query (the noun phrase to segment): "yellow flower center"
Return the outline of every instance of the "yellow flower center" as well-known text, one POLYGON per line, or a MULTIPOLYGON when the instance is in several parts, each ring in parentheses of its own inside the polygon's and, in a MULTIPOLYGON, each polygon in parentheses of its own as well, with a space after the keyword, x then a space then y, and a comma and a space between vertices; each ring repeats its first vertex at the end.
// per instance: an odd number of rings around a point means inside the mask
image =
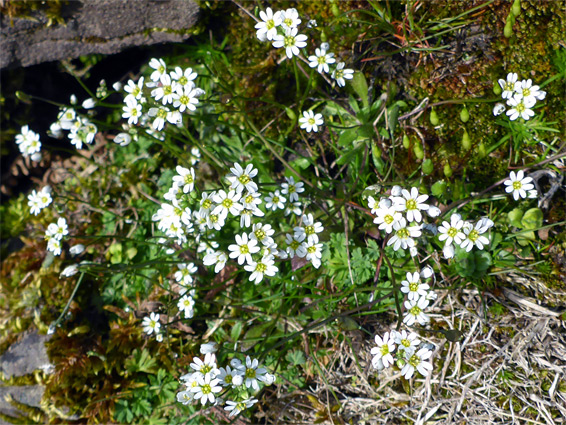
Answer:
POLYGON ((245 377, 251 379, 255 378, 256 377, 256 373, 255 369, 251 368, 247 368, 245 373, 245 377))
POLYGON ((256 271, 262 273, 263 273, 267 270, 267 266, 262 263, 257 263, 255 270, 256 271))
POLYGON ((409 285, 409 289, 411 292, 415 292, 417 291, 419 287, 419 283, 417 282, 410 282, 409 285))
POLYGON ((449 237, 454 238, 458 233, 458 229, 454 228, 455 227, 450 227, 447 232, 448 236, 451 236, 449 237))
POLYGON ((247 244, 244 244, 240 246, 240 253, 243 254, 248 254, 249 252, 249 248, 247 244))
POLYGON ((479 238, 479 233, 478 231, 474 229, 468 235, 468 239, 474 242, 479 238))

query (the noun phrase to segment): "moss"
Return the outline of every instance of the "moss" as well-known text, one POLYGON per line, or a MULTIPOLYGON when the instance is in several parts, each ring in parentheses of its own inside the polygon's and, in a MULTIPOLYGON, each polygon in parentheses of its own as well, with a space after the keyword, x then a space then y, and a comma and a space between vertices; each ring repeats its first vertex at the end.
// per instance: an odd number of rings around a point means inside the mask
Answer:
POLYGON ((69 0, 53 0, 47 1, 25 0, 8 0, 0 4, 0 13, 9 17, 12 24, 14 18, 19 18, 30 19, 35 12, 39 12, 47 18, 47 26, 53 25, 53 23, 64 24, 64 19, 61 14, 62 7, 68 4, 69 0))

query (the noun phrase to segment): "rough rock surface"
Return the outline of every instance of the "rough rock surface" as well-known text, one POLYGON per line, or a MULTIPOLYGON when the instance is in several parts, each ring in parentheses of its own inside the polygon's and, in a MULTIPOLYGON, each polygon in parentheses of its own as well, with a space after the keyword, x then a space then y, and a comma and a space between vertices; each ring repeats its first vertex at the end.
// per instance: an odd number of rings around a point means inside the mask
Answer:
POLYGON ((0 372, 2 372, 7 380, 13 376, 22 376, 31 373, 35 370, 48 367, 49 361, 45 347, 45 343, 49 337, 46 335, 41 335, 36 332, 33 332, 26 335, 18 342, 12 344, 0 358, 0 372))
POLYGON ((84 55, 97 53, 110 54, 119 52, 129 47, 170 42, 182 42, 190 36, 185 32, 197 23, 199 11, 199 6, 192 0, 138 0, 134 1, 114 0, 82 0, 70 2, 62 8, 61 13, 66 25, 55 24, 48 27, 46 17, 39 12, 29 19, 15 18, 11 24, 9 17, 4 15, 0 17, 0 68, 9 68, 34 65, 43 62, 74 58, 84 55))
MULTIPOLYGON (((45 388, 39 385, 28 386, 12 386, 0 387, 0 412, 6 415, 17 418, 24 413, 19 411, 17 408, 6 401, 5 397, 9 395, 16 401, 20 403, 35 407, 39 407, 45 388)), ((0 418, 0 425, 9 424, 10 422, 3 420, 5 419, 0 418)))

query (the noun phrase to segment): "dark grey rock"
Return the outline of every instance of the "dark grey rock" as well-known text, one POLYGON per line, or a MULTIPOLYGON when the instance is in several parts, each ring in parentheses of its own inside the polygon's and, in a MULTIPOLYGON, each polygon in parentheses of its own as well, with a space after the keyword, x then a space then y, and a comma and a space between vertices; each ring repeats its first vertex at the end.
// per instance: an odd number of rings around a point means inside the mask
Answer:
POLYGON ((33 332, 26 335, 19 341, 10 346, 0 358, 0 372, 2 372, 7 380, 13 376, 22 376, 31 373, 35 370, 48 368, 49 361, 45 347, 45 343, 49 336, 45 335, 41 335, 36 332, 33 332))
POLYGON ((185 31, 194 26, 198 20, 199 6, 192 0, 138 0, 134 1, 116 0, 83 0, 70 2, 62 8, 61 13, 66 25, 55 24, 47 27, 47 18, 37 11, 31 19, 15 18, 12 23, 7 16, 0 16, 0 68, 9 68, 33 65, 44 62, 75 58, 84 55, 96 53, 112 54, 134 46, 183 41, 190 37, 185 31))
MULTIPOLYGON (((4 399, 7 395, 11 395, 14 399, 16 401, 29 406, 39 407, 45 388, 39 385, 34 385, 32 386, 0 386, 0 412, 16 418, 21 415, 25 415, 25 413, 20 411, 14 406, 4 399)), ((9 424, 9 423, 0 418, 0 425, 9 424)))

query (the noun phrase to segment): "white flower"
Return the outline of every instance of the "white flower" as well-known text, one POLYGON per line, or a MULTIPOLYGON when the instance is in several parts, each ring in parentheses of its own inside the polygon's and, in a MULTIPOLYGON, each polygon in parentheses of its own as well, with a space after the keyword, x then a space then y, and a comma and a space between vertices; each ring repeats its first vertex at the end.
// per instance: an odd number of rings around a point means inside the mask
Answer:
POLYGON ((403 321, 407 326, 411 326, 416 321, 421 325, 426 324, 430 320, 428 316, 422 311, 429 305, 429 301, 426 297, 422 297, 418 300, 406 300, 404 305, 406 309, 405 315, 403 321))
POLYGON ((220 251, 214 251, 211 253, 209 253, 204 257, 203 262, 204 265, 209 266, 215 264, 215 273, 219 273, 224 267, 226 263, 228 258, 224 252, 220 251))
POLYGON ((73 246, 69 249, 69 253, 74 256, 79 255, 85 250, 85 246, 81 244, 78 244, 73 246))
POLYGON ((142 322, 143 331, 149 335, 153 333, 158 334, 160 329, 161 323, 160 325, 159 319, 160 315, 152 312, 150 315, 145 317, 142 322))
POLYGON ((394 340, 398 347, 397 347, 399 351, 404 351, 410 355, 412 355, 420 343, 420 341, 417 334, 412 331, 409 335, 405 329, 400 332, 395 332, 394 340))
POLYGON ((307 22, 307 28, 313 28, 317 27, 317 21, 313 19, 307 22))
POLYGON ((192 149, 191 147, 191 153, 189 159, 191 163, 191 165, 194 165, 200 160, 201 156, 199 149, 197 147, 193 147, 192 149))
POLYGON ((430 217, 434 218, 440 215, 442 211, 437 207, 433 206, 429 206, 427 213, 430 217))
POLYGON ((198 269, 192 262, 188 264, 179 264, 178 266, 179 270, 174 275, 176 282, 181 282, 185 285, 190 285, 193 283, 193 279, 192 274, 196 273, 198 269))
POLYGON ((151 95, 156 101, 161 100, 163 105, 166 105, 173 102, 174 98, 174 91, 173 84, 171 78, 168 74, 163 74, 160 78, 160 84, 158 87, 151 91, 151 95))
POLYGON ((179 308, 180 312, 184 313, 184 315, 185 319, 190 318, 192 318, 194 314, 194 308, 195 302, 193 298, 189 295, 183 295, 179 300, 177 306, 179 308))
POLYGON ((255 240, 265 246, 270 246, 274 244, 274 240, 271 236, 273 235, 275 231, 270 224, 265 224, 257 223, 252 226, 252 231, 249 235, 250 239, 255 240))
POLYGON ((123 107, 123 111, 122 118, 128 119, 128 124, 137 124, 138 120, 141 115, 141 110, 142 108, 140 104, 138 104, 135 98, 131 96, 126 96, 125 101, 126 105, 123 107))
POLYGON ((193 398, 196 400, 200 400, 203 407, 207 402, 214 404, 215 400, 215 393, 221 392, 222 388, 219 384, 220 383, 219 379, 213 379, 210 374, 205 376, 197 376, 197 381, 198 385, 191 388, 191 392, 195 393, 193 398))
POLYGON ((454 245, 451 245, 445 244, 443 248, 443 255, 445 259, 449 259, 453 258, 455 254, 455 250, 454 245))
POLYGON ((297 182, 296 184, 293 177, 286 177, 286 182, 281 184, 282 190, 281 188, 281 193, 288 196, 290 202, 294 202, 299 200, 299 195, 297 194, 304 192, 304 186, 303 182, 297 182))
POLYGON ((404 188, 402 191, 402 196, 397 196, 392 198, 395 209, 400 212, 405 212, 408 221, 410 222, 414 221, 419 223, 422 219, 422 215, 420 211, 427 211, 430 205, 423 203, 428 199, 428 195, 419 195, 418 188, 412 187, 410 192, 404 188))
POLYGON ((201 354, 215 353, 217 350, 217 344, 214 342, 210 342, 201 345, 200 350, 201 354))
POLYGON ((403 188, 402 187, 398 185, 394 185, 391 189, 391 196, 394 197, 398 197, 402 195, 403 188))
POLYGON ((247 192, 240 200, 241 203, 244 209, 256 209, 258 205, 262 203, 261 196, 262 195, 258 192, 247 192))
POLYGON ((178 108, 179 112, 183 112, 187 109, 191 111, 195 111, 196 107, 195 105, 199 103, 197 96, 197 90, 187 85, 183 86, 179 85, 175 93, 173 93, 173 107, 178 108))
POLYGON ((38 215, 40 211, 46 207, 51 204, 52 200, 50 193, 51 189, 48 185, 38 192, 37 193, 34 189, 28 197, 28 205, 30 208, 30 214, 38 215))
POLYGON ((407 227, 407 222, 405 218, 401 216, 401 219, 394 222, 393 226, 395 233, 388 241, 387 245, 393 245, 393 249, 396 251, 400 249, 406 249, 415 246, 415 242, 413 238, 421 236, 421 226, 419 225, 407 227))
POLYGON ((322 74, 323 72, 328 74, 329 70, 329 64, 335 63, 334 53, 327 53, 325 49, 317 48, 315 51, 315 55, 308 57, 309 62, 309 66, 312 68, 318 67, 317 71, 322 74))
POLYGON ((251 179, 256 176, 258 172, 258 170, 254 168, 252 164, 247 164, 245 170, 237 163, 235 163, 233 168, 230 168, 231 173, 226 176, 227 180, 230 181, 232 189, 236 190, 236 192, 241 193, 245 189, 249 192, 257 192, 258 188, 256 184, 251 179))
POLYGON ((319 240, 317 233, 323 232, 324 228, 321 222, 314 222, 314 218, 312 214, 302 215, 302 226, 294 227, 294 233, 296 238, 304 235, 309 243, 317 243, 319 240))
POLYGON ((194 86, 194 81, 198 76, 197 72, 193 72, 192 68, 187 68, 183 71, 180 67, 176 67, 175 70, 170 73, 171 78, 181 87, 192 89, 194 86))
POLYGON ((345 85, 345 79, 352 79, 354 71, 350 69, 344 69, 345 63, 343 62, 339 62, 331 75, 333 79, 335 79, 337 83, 340 87, 344 87, 345 85))
POLYGON ((268 371, 264 368, 259 367, 259 363, 257 359, 251 359, 248 355, 246 358, 246 365, 242 364, 236 368, 243 372, 245 380, 244 382, 247 388, 252 387, 255 391, 259 390, 258 380, 263 381, 265 373, 268 371))
POLYGON ((290 8, 280 12, 281 21, 281 25, 283 29, 288 30, 286 29, 291 29, 297 27, 301 23, 301 19, 299 17, 298 11, 294 8, 290 8))
POLYGON ((401 373, 406 379, 410 379, 416 369, 422 376, 426 377, 432 370, 432 364, 426 360, 431 357, 432 353, 428 348, 422 347, 418 352, 411 355, 407 360, 401 371, 401 373))
MULTIPOLYGON (((194 393, 189 390, 191 389, 189 389, 185 391, 180 391, 176 396, 177 401, 185 405, 187 405, 193 401, 194 397, 194 393)), ((194 382, 198 382, 196 380, 196 378, 194 382)))
POLYGON ((428 284, 424 283, 420 283, 420 274, 417 272, 411 274, 409 271, 406 275, 407 280, 403 280, 401 283, 401 292, 408 294, 408 300, 418 300, 421 296, 425 296, 430 288, 428 284))
POLYGON ((130 79, 124 89, 129 95, 133 97, 137 100, 141 100, 141 99, 143 95, 144 81, 144 76, 140 77, 140 78, 137 83, 130 79))
POLYGON ((156 107, 154 108, 150 108, 148 112, 149 117, 155 118, 152 124, 153 129, 157 131, 161 131, 164 127, 166 120, 173 124, 176 124, 175 116, 172 115, 170 110, 164 107, 156 107))
POLYGON ((503 113, 506 109, 503 103, 498 103, 494 106, 493 110, 493 114, 494 116, 498 116, 503 113))
POLYGON ((123 147, 126 146, 131 143, 132 139, 131 135, 123 132, 118 134, 114 137, 113 141, 123 147))
POLYGON ((379 361, 381 361, 384 367, 389 367, 394 361, 392 353, 395 349, 395 345, 392 336, 390 337, 389 332, 386 332, 383 337, 383 339, 377 335, 375 337, 375 342, 377 345, 377 347, 373 347, 370 352, 374 356, 372 360, 372 364, 374 368, 378 368, 379 364, 379 361))
POLYGON ((513 171, 511 171, 509 176, 509 180, 503 181, 506 186, 505 191, 513 194, 513 198, 517 201, 519 197, 523 198, 527 198, 527 191, 534 189, 534 185, 531 182, 534 180, 530 177, 524 177, 524 171, 520 170, 516 173, 513 171))
POLYGON ((275 190, 275 192, 270 193, 265 199, 266 205, 265 205, 267 209, 272 209, 270 210, 275 211, 278 209, 284 209, 284 203, 286 202, 286 198, 282 196, 281 195, 279 190, 275 190))
POLYGON ((518 98, 521 97, 526 105, 534 105, 537 99, 543 100, 547 94, 543 91, 541 91, 538 85, 532 86, 532 79, 527 80, 523 80, 520 82, 515 83, 514 89, 515 93, 514 97, 518 98))
POLYGON ((90 98, 87 98, 84 102, 83 100, 82 107, 85 109, 91 109, 95 107, 95 103, 94 99, 90 98))
POLYGON ((243 381, 243 374, 241 370, 234 368, 233 370, 229 365, 225 368, 219 368, 219 374, 217 377, 220 381, 220 385, 227 387, 236 387, 242 385, 243 381))
POLYGON ((206 224, 209 229, 221 230, 225 223, 225 217, 217 214, 211 213, 206 217, 207 222, 206 223, 206 224))
POLYGON ((392 232, 394 224, 402 219, 402 215, 397 210, 394 206, 386 207, 385 208, 379 207, 375 210, 376 216, 373 221, 375 224, 379 224, 379 229, 384 230, 388 234, 392 232))
POLYGON ((190 367, 194 370, 196 375, 203 377, 209 376, 216 377, 219 373, 217 366, 216 357, 214 353, 206 353, 203 361, 198 357, 194 357, 190 367))
POLYGON ((68 227, 65 218, 59 218, 57 223, 53 223, 49 224, 46 233, 46 239, 55 238, 53 239, 61 240, 64 236, 68 234, 68 227))
POLYGON ((256 24, 255 27, 257 29, 256 34, 257 38, 261 41, 269 40, 272 41, 277 34, 277 27, 282 24, 281 12, 276 12, 275 15, 269 6, 265 11, 260 11, 259 14, 262 21, 256 24))
POLYGON ((322 245, 321 243, 316 243, 313 239, 308 241, 302 244, 306 252, 306 259, 312 263, 314 267, 318 269, 321 265, 322 245))
POLYGON ((40 138, 38 134, 30 130, 27 125, 21 128, 21 133, 17 135, 15 140, 19 147, 20 151, 25 157, 33 155, 40 152, 41 146, 40 138))
POLYGON ((79 266, 75 264, 68 266, 61 272, 61 276, 66 277, 70 277, 74 275, 78 272, 79 268, 79 266))
POLYGON ((161 76, 166 74, 166 65, 163 59, 152 58, 149 63, 149 66, 155 70, 151 75, 150 78, 152 81, 156 82, 160 80, 161 76))
POLYGON ((274 264, 274 259, 273 255, 263 256, 263 258, 257 262, 253 261, 244 267, 245 270, 251 273, 249 280, 254 282, 257 286, 263 279, 264 275, 272 277, 278 272, 278 268, 274 264))
POLYGON ((304 129, 308 132, 315 131, 313 132, 318 132, 318 127, 323 125, 324 123, 322 114, 314 114, 313 110, 303 111, 303 117, 299 118, 300 128, 304 129))
POLYGON ((432 267, 428 265, 427 264, 420 272, 420 277, 423 279, 427 279, 431 277, 434 277, 434 271, 432 267))
POLYGON ((485 245, 489 244, 489 239, 481 235, 494 225, 493 221, 487 218, 481 218, 474 227, 471 223, 465 223, 462 230, 465 235, 465 238, 460 245, 460 246, 468 252, 476 245, 478 249, 482 250, 485 245))
POLYGON ((58 256, 61 254, 62 250, 62 241, 59 239, 54 238, 50 238, 49 240, 48 238, 47 250, 53 253, 53 255, 58 256))
POLYGON ((439 239, 441 241, 445 241, 445 245, 451 245, 453 241, 459 246, 465 237, 464 233, 462 231, 462 227, 464 226, 464 222, 459 214, 455 213, 451 215, 450 223, 444 220, 442 224, 438 229, 440 234, 439 239))
POLYGON ((507 80, 499 79, 498 82, 501 87, 503 91, 502 96, 503 99, 508 99, 512 98, 515 91, 515 84, 517 81, 518 77, 517 73, 508 73, 507 80))
POLYGON ((302 243, 306 237, 306 234, 293 235, 287 234, 286 237, 287 248, 286 251, 290 258, 294 258, 295 254, 300 258, 305 257, 307 253, 306 246, 302 243))
POLYGON ((248 240, 248 236, 245 232, 241 235, 235 235, 236 244, 231 244, 228 248, 230 252, 229 255, 230 258, 237 258, 238 265, 241 265, 245 262, 252 265, 253 261, 251 255, 259 251, 261 249, 257 246, 257 242, 254 240, 248 240))
POLYGON ((219 190, 213 197, 213 201, 217 203, 217 206, 213 209, 212 214, 216 214, 222 217, 226 218, 229 212, 230 213, 235 216, 239 215, 244 206, 237 202, 241 199, 241 193, 237 193, 232 190, 227 193, 223 190, 219 190))
POLYGON ((209 193, 203 192, 201 197, 200 204, 199 215, 202 217, 207 217, 215 206, 213 202, 213 198, 217 192, 213 191, 209 193))
POLYGON ((285 35, 277 34, 273 37, 273 41, 272 45, 276 48, 285 47, 287 57, 290 59, 295 55, 296 56, 300 54, 299 48, 303 48, 307 46, 306 45, 307 36, 302 34, 298 34, 298 28, 291 28, 285 30, 285 35))
POLYGON ((519 116, 525 120, 529 120, 533 116, 535 115, 533 109, 529 109, 534 105, 530 104, 526 104, 522 98, 516 98, 514 97, 507 100, 509 106, 513 107, 507 111, 506 110, 506 115, 508 115, 510 120, 516 120, 519 116))
POLYGON ((284 215, 287 216, 293 213, 298 216, 302 215, 303 212, 301 206, 301 202, 299 201, 300 202, 296 202, 290 203, 292 202, 287 203, 285 208, 284 215))
POLYGON ((230 412, 229 417, 234 416, 248 408, 252 407, 259 400, 252 398, 238 402, 227 400, 226 403, 225 410, 230 412))

